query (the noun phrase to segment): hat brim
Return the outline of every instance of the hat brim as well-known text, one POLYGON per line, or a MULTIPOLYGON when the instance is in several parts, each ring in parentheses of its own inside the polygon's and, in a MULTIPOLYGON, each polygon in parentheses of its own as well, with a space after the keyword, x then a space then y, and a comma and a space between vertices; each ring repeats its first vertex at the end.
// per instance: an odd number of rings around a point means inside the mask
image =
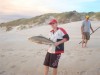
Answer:
POLYGON ((54 22, 50 22, 49 25, 56 24, 54 22))

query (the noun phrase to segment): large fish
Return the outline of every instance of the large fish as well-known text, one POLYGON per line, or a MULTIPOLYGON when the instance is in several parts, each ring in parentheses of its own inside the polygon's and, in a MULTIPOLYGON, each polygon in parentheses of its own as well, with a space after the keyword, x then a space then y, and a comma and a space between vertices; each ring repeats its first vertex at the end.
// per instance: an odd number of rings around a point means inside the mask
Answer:
POLYGON ((40 44, 50 45, 54 45, 54 42, 51 40, 43 36, 34 36, 27 39, 31 40, 30 41, 40 44))
MULTIPOLYGON (((43 36, 34 36, 27 39, 31 40, 30 41, 40 44, 51 45, 51 46, 55 46, 54 43, 56 43, 51 40, 43 36)), ((59 48, 59 46, 56 47, 59 48)))

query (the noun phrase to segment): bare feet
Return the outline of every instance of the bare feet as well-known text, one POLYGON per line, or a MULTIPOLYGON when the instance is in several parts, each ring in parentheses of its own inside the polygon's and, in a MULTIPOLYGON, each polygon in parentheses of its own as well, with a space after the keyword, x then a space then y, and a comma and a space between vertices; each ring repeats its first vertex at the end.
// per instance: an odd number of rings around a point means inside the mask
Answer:
POLYGON ((85 45, 82 45, 82 48, 89 48, 85 45))

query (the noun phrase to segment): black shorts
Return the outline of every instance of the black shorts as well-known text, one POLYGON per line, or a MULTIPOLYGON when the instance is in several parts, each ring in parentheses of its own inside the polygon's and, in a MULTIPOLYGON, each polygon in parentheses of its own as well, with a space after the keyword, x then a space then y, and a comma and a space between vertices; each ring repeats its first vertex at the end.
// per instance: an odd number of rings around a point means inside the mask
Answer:
POLYGON ((54 54, 47 52, 44 63, 45 66, 48 66, 53 68, 57 68, 58 66, 58 64, 61 54, 54 54))

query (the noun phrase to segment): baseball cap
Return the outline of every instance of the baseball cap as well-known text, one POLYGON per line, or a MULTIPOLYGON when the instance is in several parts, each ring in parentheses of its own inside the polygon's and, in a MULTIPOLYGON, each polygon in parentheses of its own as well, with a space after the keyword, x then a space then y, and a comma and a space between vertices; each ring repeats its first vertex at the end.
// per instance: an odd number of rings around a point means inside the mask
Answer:
POLYGON ((57 23, 57 20, 56 19, 52 19, 51 21, 50 19, 49 25, 56 23, 57 23))

